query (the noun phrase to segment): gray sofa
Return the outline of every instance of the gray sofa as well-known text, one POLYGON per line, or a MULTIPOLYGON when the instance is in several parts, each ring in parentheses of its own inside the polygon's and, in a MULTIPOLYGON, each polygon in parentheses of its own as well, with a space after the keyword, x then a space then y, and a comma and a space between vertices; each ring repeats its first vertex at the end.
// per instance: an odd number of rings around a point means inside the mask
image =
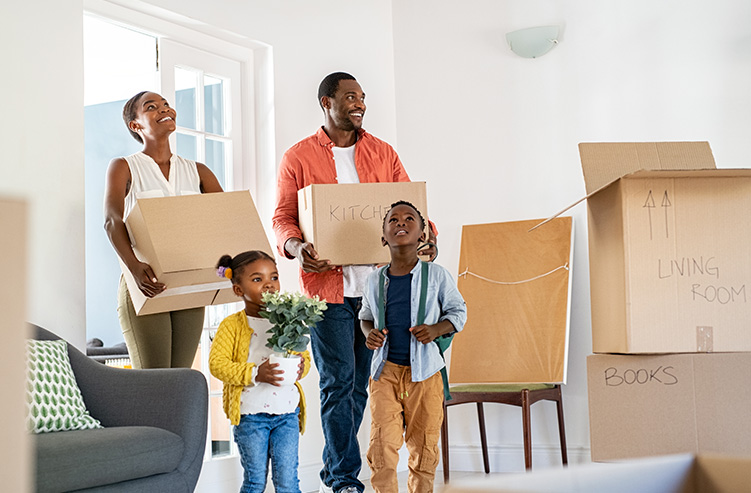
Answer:
MULTIPOLYGON (((89 413, 100 421, 105 428, 98 429, 34 434, 33 439, 36 456, 36 491, 42 493, 71 492, 185 493, 194 491, 202 466, 207 429, 208 392, 205 378, 201 373, 190 369, 133 370, 111 368, 92 360, 68 343, 68 351, 72 367, 89 413)), ((43 328, 32 325, 30 333, 37 340, 61 339, 43 328)))

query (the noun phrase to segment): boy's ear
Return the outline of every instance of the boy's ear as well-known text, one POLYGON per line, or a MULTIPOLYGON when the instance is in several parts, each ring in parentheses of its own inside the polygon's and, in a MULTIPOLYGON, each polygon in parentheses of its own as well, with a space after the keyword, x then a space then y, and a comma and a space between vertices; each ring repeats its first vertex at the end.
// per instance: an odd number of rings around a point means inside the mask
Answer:
POLYGON ((426 235, 424 231, 421 234, 419 242, 425 242, 426 240, 426 235))
POLYGON ((388 242, 386 241, 385 237, 382 236, 381 240, 382 242, 382 246, 388 246, 388 242))
POLYGON ((243 297, 243 293, 241 288, 238 284, 234 284, 233 282, 232 287, 233 291, 235 295, 241 298, 243 297))

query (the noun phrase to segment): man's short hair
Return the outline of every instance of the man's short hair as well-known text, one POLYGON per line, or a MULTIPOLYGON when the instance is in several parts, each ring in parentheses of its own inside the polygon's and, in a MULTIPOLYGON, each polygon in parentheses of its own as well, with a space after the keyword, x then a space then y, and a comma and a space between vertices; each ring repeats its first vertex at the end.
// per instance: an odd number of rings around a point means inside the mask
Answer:
POLYGON ((354 76, 344 72, 337 72, 330 74, 323 79, 319 86, 318 93, 318 99, 319 105, 323 108, 321 101, 322 97, 327 96, 325 97, 333 98, 337 90, 341 80, 356 80, 354 76))

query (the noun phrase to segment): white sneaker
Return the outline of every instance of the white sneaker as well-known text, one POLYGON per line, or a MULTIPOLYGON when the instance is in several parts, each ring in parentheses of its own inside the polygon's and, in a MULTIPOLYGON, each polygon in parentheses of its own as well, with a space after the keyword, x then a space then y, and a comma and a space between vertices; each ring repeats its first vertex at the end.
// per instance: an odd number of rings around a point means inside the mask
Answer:
POLYGON ((340 493, 360 493, 358 489, 354 486, 348 486, 338 492, 340 493))
POLYGON ((320 482, 319 493, 333 493, 333 488, 326 486, 322 481, 320 482))

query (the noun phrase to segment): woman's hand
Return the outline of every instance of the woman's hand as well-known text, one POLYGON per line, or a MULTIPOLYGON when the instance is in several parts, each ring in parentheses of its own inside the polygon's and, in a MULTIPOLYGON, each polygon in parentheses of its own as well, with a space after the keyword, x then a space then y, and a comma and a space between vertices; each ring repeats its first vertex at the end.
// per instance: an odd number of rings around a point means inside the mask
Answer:
POLYGON ((147 297, 151 298, 162 292, 166 289, 166 285, 158 281, 158 280, 152 269, 148 264, 141 262, 137 262, 134 266, 129 268, 139 288, 147 297))
POLYGON ((267 360, 259 366, 256 378, 256 383, 260 382, 267 383, 274 386, 281 386, 280 382, 284 379, 280 376, 285 372, 282 370, 276 368, 280 367, 279 363, 271 363, 267 360))

